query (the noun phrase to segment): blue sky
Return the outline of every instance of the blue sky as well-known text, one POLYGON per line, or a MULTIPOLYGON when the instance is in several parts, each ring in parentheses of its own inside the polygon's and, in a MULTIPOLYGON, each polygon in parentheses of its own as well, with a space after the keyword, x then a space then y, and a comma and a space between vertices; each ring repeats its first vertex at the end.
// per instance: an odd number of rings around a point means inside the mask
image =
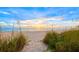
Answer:
MULTIPOLYGON (((23 20, 21 21, 28 20, 32 20, 30 21, 36 20, 40 20, 38 19, 42 20, 40 21, 45 20, 45 19, 47 18, 51 19, 49 20, 44 22, 44 21, 41 23, 48 23, 46 24, 53 23, 57 23, 62 25, 62 24, 66 25, 70 24, 69 25, 74 23, 70 22, 73 20, 79 20, 79 8, 77 7, 0 7, 0 23, 4 24, 5 23, 10 23, 14 22, 18 20, 23 20), (66 20, 67 21, 71 21, 69 22, 67 23, 69 24, 65 24, 66 20), (56 19, 52 21, 51 18, 52 18, 56 19), (40 18, 46 18, 43 19, 40 18), (65 22, 63 22, 64 20, 65 22)), ((33 22, 35 23, 37 21, 33 22)), ((37 23, 39 23, 38 21, 37 23)))
POLYGON ((55 17, 59 16, 64 17, 65 20, 73 20, 71 19, 75 20, 79 19, 79 8, 77 7, 57 7, 59 8, 55 7, 23 7, 25 8, 21 7, 17 7, 13 8, 9 7, 4 8, 6 7, 2 8, 1 6, 0 11, 0 19, 2 19, 4 21, 10 21, 12 19, 20 20, 24 20, 31 19, 29 20, 36 18, 42 18, 46 17, 44 18, 49 17, 55 17))

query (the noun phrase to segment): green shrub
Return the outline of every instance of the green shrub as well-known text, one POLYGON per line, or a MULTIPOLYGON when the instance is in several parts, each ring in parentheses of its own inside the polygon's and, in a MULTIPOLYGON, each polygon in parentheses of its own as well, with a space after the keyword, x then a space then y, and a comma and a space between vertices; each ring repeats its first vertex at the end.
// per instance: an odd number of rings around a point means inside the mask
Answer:
POLYGON ((79 51, 79 30, 68 30, 70 31, 66 31, 60 34, 54 33, 56 32, 51 32, 47 33, 47 35, 45 37, 43 42, 48 45, 48 50, 53 51, 63 51, 67 52, 70 51, 68 52, 72 51, 76 51, 74 52, 79 51))
POLYGON ((63 39, 65 47, 65 51, 79 51, 79 30, 72 30, 68 31, 61 33, 61 39, 63 36, 63 39))
POLYGON ((52 50, 51 49, 55 50, 56 46, 56 43, 58 39, 59 38, 57 33, 52 31, 53 32, 48 32, 43 41, 44 43, 48 45, 48 50, 52 50))

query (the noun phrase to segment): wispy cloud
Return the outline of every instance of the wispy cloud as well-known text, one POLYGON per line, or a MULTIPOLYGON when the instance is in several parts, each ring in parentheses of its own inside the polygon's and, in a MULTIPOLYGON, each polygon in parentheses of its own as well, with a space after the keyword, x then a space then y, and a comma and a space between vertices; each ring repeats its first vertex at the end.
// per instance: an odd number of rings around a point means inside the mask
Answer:
MULTIPOLYGON (((53 16, 58 14, 60 12, 57 10, 55 10, 51 8, 43 8, 41 11, 40 7, 38 10, 38 8, 36 9, 34 8, 30 10, 27 9, 29 8, 24 9, 20 8, 16 8, 16 9, 11 8, 10 7, 9 12, 17 18, 23 20, 21 19, 26 19, 24 20, 29 19, 41 18, 48 17, 53 17, 53 16)), ((59 15, 56 17, 60 16, 62 15, 59 15)))
POLYGON ((5 8, 5 10, 0 10, 0 14, 3 14, 3 16, 5 15, 6 17, 3 17, 4 19, 5 18, 6 21, 5 21, 2 19, 2 21, 0 21, 0 23, 3 27, 3 25, 8 26, 13 26, 14 23, 15 27, 16 27, 20 26, 17 24, 17 20, 20 20, 21 24, 21 27, 36 26, 36 27, 39 26, 44 26, 42 25, 47 26, 52 26, 53 25, 55 27, 60 27, 61 26, 62 27, 69 26, 67 27, 71 26, 75 26, 79 25, 79 21, 71 21, 71 18, 74 18, 75 15, 75 18, 78 17, 78 12, 77 14, 78 10, 77 12, 73 10, 65 8, 30 8, 32 9, 27 8, 23 9, 25 8, 7 8, 7 12, 5 8), (67 20, 64 20, 65 19, 67 20))
POLYGON ((10 13, 5 11, 0 11, 0 14, 3 14, 10 15, 10 13))
MULTIPOLYGON (((37 27, 42 28, 44 27, 45 28, 52 28, 52 24, 54 28, 64 28, 66 26, 67 27, 71 27, 78 26, 79 25, 79 21, 73 21, 69 20, 67 21, 62 19, 64 18, 60 17, 53 17, 51 18, 42 18, 42 21, 40 18, 31 20, 19 20, 21 28, 25 28, 32 27, 30 28, 35 27, 39 28, 37 27), (57 19, 58 19, 58 20, 57 21, 57 19)), ((18 29, 19 25, 17 22, 17 20, 12 20, 11 22, 7 23, 3 21, 4 22, 0 22, 1 26, 13 26, 14 23, 14 27, 17 27, 18 29)))
POLYGON ((0 21, 0 26, 7 26, 7 22, 6 24, 3 20, 1 23, 0 21))

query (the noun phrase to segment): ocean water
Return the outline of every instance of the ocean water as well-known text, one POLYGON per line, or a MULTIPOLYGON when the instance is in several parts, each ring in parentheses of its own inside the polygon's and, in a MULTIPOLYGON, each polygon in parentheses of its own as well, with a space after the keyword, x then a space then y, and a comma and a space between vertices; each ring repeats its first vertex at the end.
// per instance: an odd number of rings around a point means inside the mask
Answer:
MULTIPOLYGON (((1 26, 0 31, 5 32, 11 31, 14 30, 12 27, 2 27, 1 26)), ((17 30, 16 27, 15 29, 17 30)))
POLYGON ((42 29, 44 30, 40 29, 30 28, 20 28, 22 29, 18 28, 6 27, 2 27, 4 28, 0 28, 0 31, 4 32, 17 31, 21 31, 19 30, 24 31, 48 31, 52 29, 42 29))
POLYGON ((19 30, 24 31, 48 31, 52 30, 59 31, 67 30, 67 28, 52 28, 54 29, 48 28, 42 29, 30 28, 20 28, 22 29, 18 28, 8 27, 2 27, 1 26, 0 31, 4 32, 17 31, 21 31, 19 30))

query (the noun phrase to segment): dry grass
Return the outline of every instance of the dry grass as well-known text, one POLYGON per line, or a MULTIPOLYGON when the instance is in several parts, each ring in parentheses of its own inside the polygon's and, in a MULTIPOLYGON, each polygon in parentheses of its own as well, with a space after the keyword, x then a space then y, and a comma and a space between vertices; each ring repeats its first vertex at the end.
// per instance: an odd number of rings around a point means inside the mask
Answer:
MULTIPOLYGON (((4 37, 3 37, 1 32, 2 32, 1 27, 0 27, 0 52, 18 52, 18 51, 21 51, 25 45, 25 44, 27 44, 27 38, 25 38, 21 31, 19 32, 19 34, 16 34, 16 35, 14 34, 14 25, 13 26, 12 32, 11 32, 12 34, 10 35, 10 37, 6 38, 4 34, 4 37), (15 35, 15 36, 14 36, 15 35)), ((7 35, 8 36, 8 35, 7 35)))
POLYGON ((0 52, 14 52, 21 51, 26 43, 27 43, 27 39, 21 34, 17 35, 16 37, 14 37, 7 39, 5 37, 5 40, 1 39, 0 40, 0 52))

